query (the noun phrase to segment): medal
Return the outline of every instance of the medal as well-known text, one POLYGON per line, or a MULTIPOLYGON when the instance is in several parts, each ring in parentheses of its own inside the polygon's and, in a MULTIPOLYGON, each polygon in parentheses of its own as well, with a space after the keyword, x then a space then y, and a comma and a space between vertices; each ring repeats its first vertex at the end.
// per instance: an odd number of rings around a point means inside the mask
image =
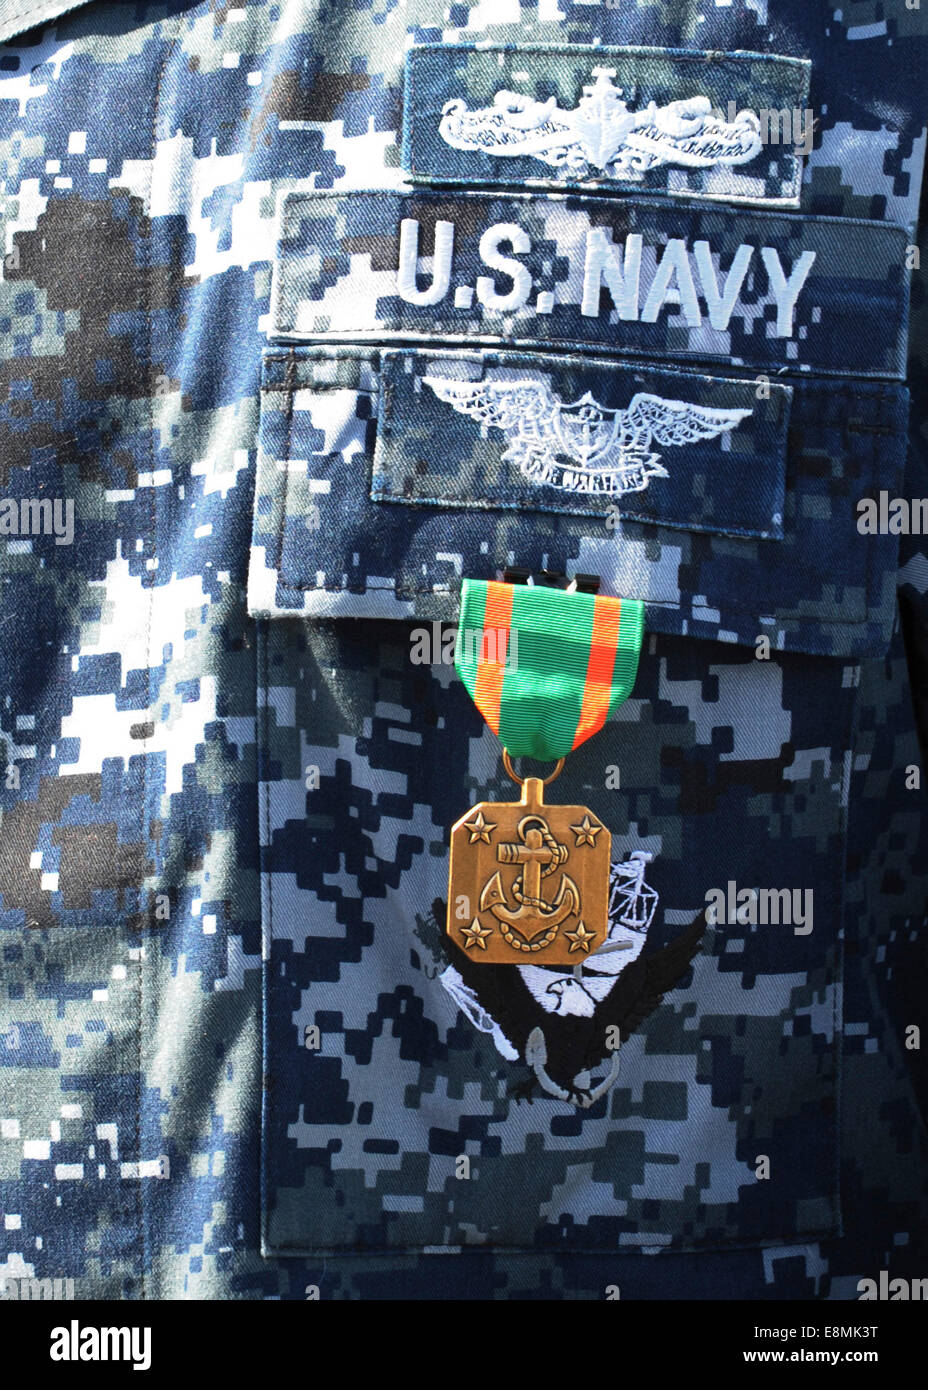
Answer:
POLYGON ((519 801, 478 803, 451 828, 447 935, 476 963, 575 966, 607 944, 611 832, 587 806, 546 804, 543 789, 561 774, 567 754, 600 729, 611 711, 628 696, 634 683, 643 630, 642 602, 544 587, 464 579, 455 664, 472 698, 503 745, 503 767, 522 788, 519 801), (557 762, 549 777, 519 777, 511 764, 515 755, 557 762))

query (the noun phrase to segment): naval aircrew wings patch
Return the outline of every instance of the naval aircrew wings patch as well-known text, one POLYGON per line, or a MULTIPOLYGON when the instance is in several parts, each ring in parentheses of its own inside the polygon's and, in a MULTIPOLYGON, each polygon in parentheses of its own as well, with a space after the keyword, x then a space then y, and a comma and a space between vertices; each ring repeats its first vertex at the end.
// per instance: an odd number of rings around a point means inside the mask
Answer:
POLYGON ((603 408, 589 391, 571 404, 558 399, 544 379, 489 377, 478 383, 464 382, 452 377, 426 376, 423 381, 442 400, 461 413, 502 431, 508 443, 502 458, 515 462, 528 480, 571 491, 589 491, 616 496, 645 489, 651 477, 669 476, 652 447, 652 439, 667 447, 712 438, 733 428, 752 411, 748 409, 710 408, 638 391, 626 410, 603 408))
POLYGON ((792 389, 775 381, 758 388, 755 380, 631 365, 618 360, 592 361, 546 353, 482 352, 383 348, 379 355, 377 427, 371 474, 371 498, 406 506, 437 505, 461 508, 536 510, 607 519, 617 512, 629 520, 772 539, 782 537, 787 433, 792 389))

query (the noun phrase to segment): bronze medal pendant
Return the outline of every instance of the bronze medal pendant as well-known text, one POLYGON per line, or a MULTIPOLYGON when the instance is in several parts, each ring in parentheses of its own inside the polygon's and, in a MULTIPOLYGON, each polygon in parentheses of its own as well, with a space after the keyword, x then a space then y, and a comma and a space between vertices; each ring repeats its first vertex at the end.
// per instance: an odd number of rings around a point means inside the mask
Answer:
POLYGON ((643 628, 642 603, 547 587, 464 579, 455 664, 469 692, 503 747, 504 768, 522 788, 519 801, 483 802, 471 808, 451 829, 447 934, 471 961, 489 964, 529 964, 575 967, 607 944, 611 833, 595 813, 583 805, 546 805, 543 788, 562 772, 565 756, 601 728, 612 709, 629 695, 634 681, 643 628), (512 768, 511 755, 558 761, 550 777, 520 779, 512 768))
MULTIPOLYGON (((473 960, 490 964, 540 964, 572 967, 604 944, 607 935, 611 834, 598 818, 585 806, 546 805, 543 788, 561 772, 562 758, 549 778, 526 777, 521 783, 521 799, 516 802, 482 802, 456 821, 451 833, 448 934, 473 960)), ((502 755, 507 772, 518 782, 507 752, 502 755)))

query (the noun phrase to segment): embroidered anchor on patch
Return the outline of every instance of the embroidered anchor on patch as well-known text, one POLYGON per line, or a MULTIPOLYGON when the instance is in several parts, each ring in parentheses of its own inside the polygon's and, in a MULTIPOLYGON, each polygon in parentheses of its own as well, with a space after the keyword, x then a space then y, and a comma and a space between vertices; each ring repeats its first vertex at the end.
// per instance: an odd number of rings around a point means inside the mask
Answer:
POLYGON ((542 378, 488 377, 476 384, 450 377, 427 376, 422 379, 438 397, 459 412, 503 431, 509 441, 501 459, 515 463, 530 481, 570 491, 617 496, 646 489, 651 478, 670 476, 651 447, 652 439, 665 446, 684 445, 731 430, 753 411, 746 408, 712 408, 638 392, 625 410, 602 407, 588 391, 576 401, 564 404, 542 378))
POLYGON ((574 111, 559 107, 554 96, 543 102, 510 90, 497 91, 492 105, 470 112, 461 98, 445 103, 438 133, 453 148, 501 157, 529 156, 553 167, 564 177, 583 178, 594 168, 612 179, 640 181, 648 170, 669 163, 692 169, 741 164, 752 161, 762 148, 759 117, 743 109, 729 123, 715 115, 708 97, 699 96, 671 102, 661 108, 652 100, 642 111, 631 111, 613 80, 615 69, 593 68, 594 83, 585 85, 583 95, 574 111))

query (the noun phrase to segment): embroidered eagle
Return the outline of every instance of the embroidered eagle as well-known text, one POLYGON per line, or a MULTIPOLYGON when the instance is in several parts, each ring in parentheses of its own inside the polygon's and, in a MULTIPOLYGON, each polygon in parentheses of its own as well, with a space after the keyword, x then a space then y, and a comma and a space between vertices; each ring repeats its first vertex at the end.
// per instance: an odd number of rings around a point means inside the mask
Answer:
POLYGON ((478 1031, 491 1035, 497 1051, 509 1062, 525 1061, 532 1075, 510 1092, 517 1100, 532 1099, 537 1090, 586 1109, 609 1090, 619 1075, 619 1048, 682 979, 693 962, 706 928, 705 913, 696 914, 691 924, 663 946, 649 951, 647 938, 658 904, 658 894, 644 879, 651 853, 636 851, 626 860, 613 863, 610 874, 609 927, 607 942, 573 969, 518 964, 486 967, 475 962, 441 930, 446 914, 445 904, 436 898, 428 919, 418 919, 420 940, 431 940, 435 962, 448 961, 438 981, 478 1031), (579 1084, 579 1075, 596 1069, 608 1057, 607 1077, 589 1089, 579 1084), (610 1027, 618 1034, 611 1047, 608 1040, 610 1027))
POLYGON ((508 1061, 524 1060, 533 1076, 513 1089, 514 1098, 531 1100, 538 1090, 585 1109, 609 1089, 618 1077, 619 1049, 607 1053, 608 1028, 615 1026, 622 1043, 662 1004, 665 995, 679 984, 692 964, 707 926, 703 914, 697 914, 691 924, 663 947, 652 952, 621 953, 619 973, 609 976, 583 967, 583 981, 576 981, 569 972, 517 966, 479 966, 452 947, 453 962, 440 977, 443 986, 478 1030, 491 1034, 498 1051, 508 1061), (609 1057, 608 1077, 588 1093, 578 1085, 578 1075, 596 1068, 609 1057), (594 1000, 592 1008, 578 1007, 570 996, 582 991, 594 1000), (551 980, 543 997, 540 979, 545 974, 551 980))
POLYGON ((645 489, 651 477, 669 477, 651 441, 667 446, 690 444, 731 430, 753 412, 749 409, 707 407, 639 391, 625 410, 602 407, 589 392, 570 404, 561 401, 544 378, 489 376, 476 383, 450 377, 431 375, 422 379, 439 399, 485 426, 499 428, 509 441, 501 457, 516 464, 530 481, 567 490, 617 495, 645 489))

